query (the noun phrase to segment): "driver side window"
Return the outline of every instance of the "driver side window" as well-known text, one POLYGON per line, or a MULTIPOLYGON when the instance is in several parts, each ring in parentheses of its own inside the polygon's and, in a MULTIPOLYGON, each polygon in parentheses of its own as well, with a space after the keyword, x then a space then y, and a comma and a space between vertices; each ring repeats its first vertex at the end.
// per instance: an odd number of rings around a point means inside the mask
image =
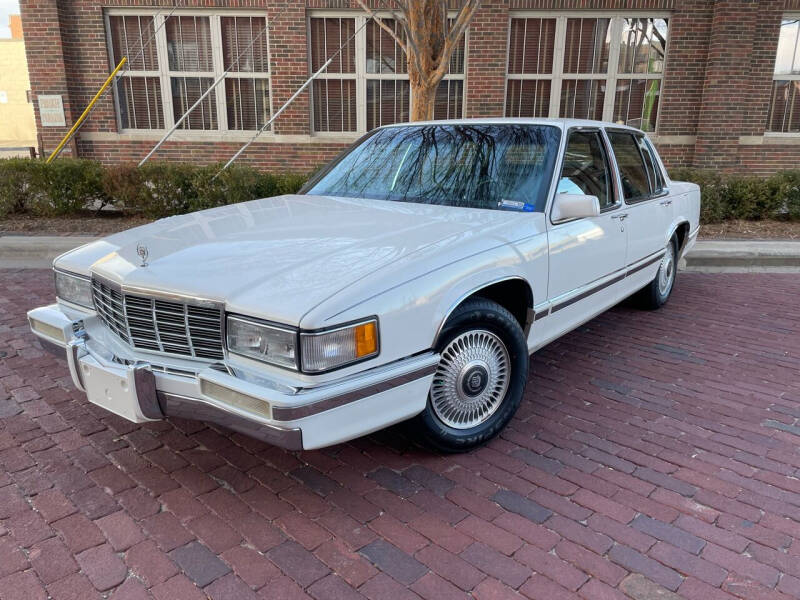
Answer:
POLYGON ((566 193, 592 195, 598 197, 601 210, 614 204, 614 199, 611 190, 611 183, 610 170, 599 131, 574 131, 569 134, 562 170, 557 189, 557 193, 566 193))

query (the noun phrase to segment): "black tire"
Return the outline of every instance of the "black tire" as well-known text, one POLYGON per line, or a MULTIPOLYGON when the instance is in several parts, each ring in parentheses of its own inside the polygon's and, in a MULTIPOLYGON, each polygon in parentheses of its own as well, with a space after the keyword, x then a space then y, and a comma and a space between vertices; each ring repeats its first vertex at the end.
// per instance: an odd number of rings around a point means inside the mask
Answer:
POLYGON ((646 310, 655 310, 661 308, 668 300, 674 287, 677 275, 678 251, 678 244, 677 237, 673 236, 665 249, 667 253, 659 265, 659 269, 654 279, 646 286, 635 295, 638 306, 646 310), (667 284, 665 288, 662 276, 666 277, 667 284), (666 260, 671 252, 672 260, 666 260))
MULTIPOLYGON (((444 374, 453 374, 452 362, 449 371, 444 371, 448 366, 447 357, 443 356, 434 379, 425 410, 412 421, 412 428, 428 446, 443 452, 463 452, 485 443, 499 433, 514 415, 520 404, 528 376, 529 358, 526 339, 522 327, 510 312, 495 302, 478 297, 467 300, 449 317, 437 342, 436 350, 441 353, 449 349, 454 340, 465 341, 479 336, 494 343, 495 356, 507 358, 508 373, 503 388, 500 384, 504 370, 501 366, 492 371, 492 367, 502 363, 488 365, 485 370, 478 360, 473 361, 477 366, 464 365, 459 374, 459 383, 444 374), (485 401, 480 398, 488 396, 494 398, 494 407, 484 420, 473 426, 467 422, 455 427, 445 422, 439 399, 443 397, 441 390, 451 388, 454 395, 459 388, 469 402, 477 402, 476 406, 485 401), (478 390, 482 385, 484 389, 475 396, 469 394, 478 390), (436 395, 436 406, 432 397, 436 395), (502 342, 498 347, 497 340, 502 342), (500 347, 504 347, 505 355, 500 347)), ((481 350, 476 342, 474 351, 481 350)), ((448 358, 456 355, 448 352, 448 358)))

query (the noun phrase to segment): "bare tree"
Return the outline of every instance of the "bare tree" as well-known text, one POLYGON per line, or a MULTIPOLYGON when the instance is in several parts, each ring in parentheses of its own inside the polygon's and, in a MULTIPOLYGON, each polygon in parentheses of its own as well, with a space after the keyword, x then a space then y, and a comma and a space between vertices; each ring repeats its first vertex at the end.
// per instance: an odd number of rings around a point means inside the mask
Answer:
POLYGON ((410 121, 428 120, 433 118, 437 86, 448 70, 451 57, 480 4, 480 0, 460 0, 456 3, 445 0, 393 0, 398 9, 390 9, 393 19, 399 24, 399 28, 391 27, 371 9, 366 0, 357 0, 358 4, 393 38, 406 54, 411 92, 410 121), (448 20, 448 6, 458 5, 456 18, 448 20))

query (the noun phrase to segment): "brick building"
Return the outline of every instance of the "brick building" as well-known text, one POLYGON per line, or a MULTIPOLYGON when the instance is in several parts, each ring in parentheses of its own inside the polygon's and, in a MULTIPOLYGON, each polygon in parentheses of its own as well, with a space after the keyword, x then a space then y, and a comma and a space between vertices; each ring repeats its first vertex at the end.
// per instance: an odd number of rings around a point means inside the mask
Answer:
MULTIPOLYGON (((242 159, 264 168, 306 170, 326 160, 365 131, 380 124, 407 119, 409 96, 404 60, 392 40, 372 22, 361 28, 365 16, 353 0, 185 0, 173 13, 173 3, 138 0, 20 0, 33 95, 61 95, 68 125, 75 120, 123 54, 133 60, 111 93, 104 98, 78 136, 77 154, 109 162, 138 160, 241 52, 242 58, 155 157, 202 163, 226 159, 346 40, 356 33, 324 74, 279 117, 271 131, 263 134, 242 159)), ((615 120, 648 129, 668 164, 767 173, 800 165, 800 0, 484 0, 437 93, 436 117, 561 116, 615 120)), ((42 127, 36 102, 37 122, 45 150, 52 150, 67 127, 42 127)))

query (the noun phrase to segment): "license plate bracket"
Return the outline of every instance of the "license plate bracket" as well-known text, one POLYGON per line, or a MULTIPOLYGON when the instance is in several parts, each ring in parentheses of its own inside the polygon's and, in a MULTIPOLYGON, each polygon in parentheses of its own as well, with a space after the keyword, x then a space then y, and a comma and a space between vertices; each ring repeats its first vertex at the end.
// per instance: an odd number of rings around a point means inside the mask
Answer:
POLYGON ((142 367, 122 366, 110 366, 102 365, 91 356, 87 355, 79 359, 77 367, 80 371, 80 376, 88 398, 90 402, 128 420, 135 422, 142 422, 150 420, 147 415, 143 413, 140 403, 140 398, 147 400, 156 399, 155 379, 151 371, 142 367))

